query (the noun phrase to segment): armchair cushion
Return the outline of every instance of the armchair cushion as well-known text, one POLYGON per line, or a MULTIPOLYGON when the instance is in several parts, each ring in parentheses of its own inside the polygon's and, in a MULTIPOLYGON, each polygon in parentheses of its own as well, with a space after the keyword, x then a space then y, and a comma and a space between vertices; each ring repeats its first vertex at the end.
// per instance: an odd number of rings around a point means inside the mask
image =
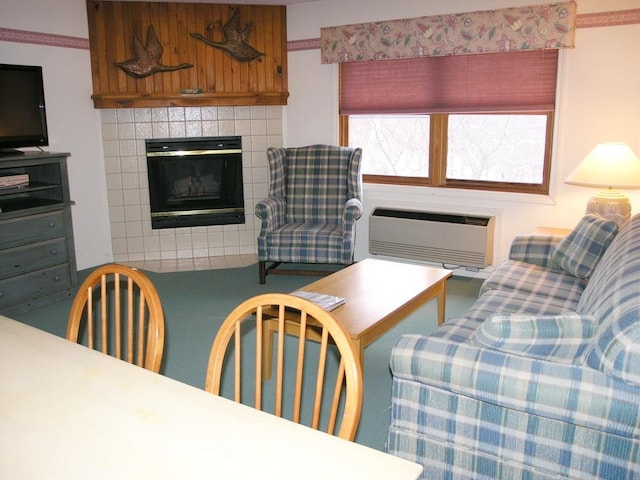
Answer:
POLYGON ((499 314, 493 315, 483 322, 472 338, 472 344, 513 354, 560 362, 569 363, 580 357, 590 344, 598 328, 596 320, 590 316, 569 312, 556 315, 499 314))
POLYGON ((579 278, 589 278, 609 245, 618 232, 618 227, 616 223, 593 214, 587 214, 580 221, 573 231, 556 246, 552 256, 553 260, 564 270, 579 278))

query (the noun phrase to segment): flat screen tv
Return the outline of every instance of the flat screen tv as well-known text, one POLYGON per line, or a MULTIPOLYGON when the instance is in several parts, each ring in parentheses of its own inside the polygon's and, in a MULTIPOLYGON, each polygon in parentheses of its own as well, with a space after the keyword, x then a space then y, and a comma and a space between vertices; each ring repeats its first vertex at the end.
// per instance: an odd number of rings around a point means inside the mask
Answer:
POLYGON ((48 137, 43 82, 42 67, 35 66, 0 64, 0 154, 10 154, 23 153, 15 148, 26 147, 37 147, 48 146, 48 137))

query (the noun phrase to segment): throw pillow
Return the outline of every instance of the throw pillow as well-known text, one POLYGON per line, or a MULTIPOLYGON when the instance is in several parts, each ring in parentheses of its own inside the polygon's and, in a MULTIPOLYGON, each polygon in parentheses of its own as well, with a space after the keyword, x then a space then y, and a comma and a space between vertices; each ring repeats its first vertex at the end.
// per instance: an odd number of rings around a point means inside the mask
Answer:
POLYGON ((637 318, 637 311, 634 309, 618 317, 602 330, 586 358, 587 365, 600 370, 607 374, 636 386, 640 386, 640 323, 637 318))
POLYGON ((572 363, 580 356, 591 343, 599 325, 592 316, 570 312, 565 314, 539 316, 526 314, 515 314, 493 315, 485 320, 472 338, 472 342, 477 346, 498 350, 517 355, 567 363, 572 363))
POLYGON ((565 271, 579 278, 586 278, 590 277, 600 259, 619 230, 616 223, 593 214, 586 214, 579 222, 572 232, 556 246, 552 254, 552 259, 565 271))

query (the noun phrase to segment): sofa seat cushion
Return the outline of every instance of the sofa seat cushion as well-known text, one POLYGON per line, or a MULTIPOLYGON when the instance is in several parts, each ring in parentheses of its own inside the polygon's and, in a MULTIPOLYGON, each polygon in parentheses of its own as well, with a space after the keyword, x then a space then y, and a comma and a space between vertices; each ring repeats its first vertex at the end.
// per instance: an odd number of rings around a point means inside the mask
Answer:
POLYGON ((571 363, 580 358, 582 354, 590 344, 598 328, 598 324, 592 316, 583 316, 573 312, 555 315, 538 315, 516 314, 493 315, 483 322, 472 338, 472 343, 477 346, 493 349, 519 355, 566 363, 571 363))
POLYGON ((577 277, 584 278, 589 278, 606 250, 618 232, 618 227, 616 223, 593 214, 586 214, 579 222, 570 234, 559 243, 552 254, 552 259, 564 270, 577 277))
POLYGON ((573 276, 559 269, 554 270, 516 260, 506 260, 483 282, 479 295, 491 290, 518 291, 524 293, 532 293, 538 295, 551 295, 561 298, 565 298, 577 303, 587 284, 587 280, 573 276))
POLYGON ((466 318, 477 321, 483 321, 494 314, 523 313, 541 315, 554 315, 567 312, 575 312, 578 304, 578 299, 569 297, 565 298, 553 295, 553 292, 545 292, 533 293, 516 291, 500 290, 490 290, 481 295, 473 305, 465 314, 466 318))

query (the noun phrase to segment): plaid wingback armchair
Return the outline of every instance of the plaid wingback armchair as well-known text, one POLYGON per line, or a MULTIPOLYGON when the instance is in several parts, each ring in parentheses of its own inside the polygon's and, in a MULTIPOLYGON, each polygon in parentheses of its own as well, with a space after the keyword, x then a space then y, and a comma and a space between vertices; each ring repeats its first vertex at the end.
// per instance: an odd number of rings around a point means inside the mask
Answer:
MULTIPOLYGON (((355 236, 355 222, 362 214, 360 164, 362 149, 324 145, 314 145, 294 148, 269 148, 267 152, 270 178, 269 197, 258 202, 254 212, 261 220, 261 231, 258 237, 258 252, 260 283, 265 283, 267 274, 272 273, 311 274, 309 270, 297 270, 275 271, 281 263, 323 264, 337 264, 348 265, 353 263, 355 236)), ((314 269, 313 274, 323 273, 314 269)))

